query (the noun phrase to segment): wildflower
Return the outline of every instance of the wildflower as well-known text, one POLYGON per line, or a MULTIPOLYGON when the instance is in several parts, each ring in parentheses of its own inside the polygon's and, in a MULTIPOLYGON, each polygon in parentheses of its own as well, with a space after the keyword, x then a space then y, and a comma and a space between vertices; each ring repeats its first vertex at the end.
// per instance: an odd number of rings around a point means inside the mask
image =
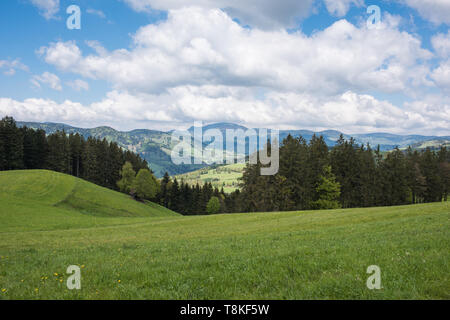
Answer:
POLYGON ((3 288, 2 291, 4 293, 8 290, 5 288, 3 288))
POLYGON ((121 280, 118 280, 118 283, 121 283, 121 280))

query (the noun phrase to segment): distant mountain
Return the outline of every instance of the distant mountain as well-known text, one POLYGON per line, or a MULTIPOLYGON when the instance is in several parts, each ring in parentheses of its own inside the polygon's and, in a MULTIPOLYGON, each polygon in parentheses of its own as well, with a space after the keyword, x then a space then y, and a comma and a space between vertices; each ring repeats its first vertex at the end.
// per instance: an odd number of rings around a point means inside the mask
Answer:
MULTIPOLYGON (((237 124, 231 123, 214 123, 216 124, 211 124, 203 126, 202 129, 204 131, 213 129, 217 129, 221 131, 222 132, 226 132, 226 130, 236 130, 240 129, 245 130, 249 129, 245 127, 237 124)), ((190 132, 194 132, 194 125, 187 130, 190 132)))
POLYGON ((25 126, 36 129, 43 129, 49 134, 63 130, 67 133, 77 133, 87 138, 91 136, 97 138, 104 139, 116 142, 123 148, 139 154, 147 161, 157 177, 162 177, 167 171, 170 175, 181 174, 202 168, 205 165, 176 165, 172 162, 170 154, 173 147, 171 143, 171 133, 153 130, 141 129, 126 132, 118 131, 109 127, 100 127, 89 129, 72 127, 64 124, 53 123, 17 122, 18 126, 25 126))
MULTIPOLYGON (((140 129, 127 132, 119 131, 106 126, 89 129, 75 127, 59 123, 50 123, 18 122, 18 126, 25 126, 36 129, 43 129, 49 134, 63 130, 67 133, 78 133, 86 138, 91 136, 97 138, 104 139, 117 142, 122 148, 130 150, 139 154, 148 162, 151 168, 159 178, 167 172, 171 175, 181 174, 200 169, 207 165, 176 165, 172 163, 170 153, 176 141, 171 141, 171 131, 166 132, 154 130, 140 129)), ((450 145, 450 136, 439 137, 435 136, 409 135, 399 135, 384 133, 373 133, 369 134, 343 134, 346 139, 353 137, 358 144, 369 144, 375 148, 379 144, 382 151, 388 151, 394 149, 395 147, 404 148, 411 146, 418 149, 426 147, 437 148, 441 145, 450 145)), ((310 140, 314 134, 323 136, 327 145, 331 147, 335 145, 341 134, 341 132, 333 130, 329 130, 318 132, 307 130, 280 130, 280 142, 290 134, 295 137, 301 136, 308 140, 310 140)), ((234 130, 241 129, 245 131, 247 128, 238 124, 228 123, 217 123, 208 125, 202 128, 203 132, 210 129, 217 129, 224 133, 228 129, 234 130)), ((192 133, 194 132, 194 126, 187 130, 192 133)))

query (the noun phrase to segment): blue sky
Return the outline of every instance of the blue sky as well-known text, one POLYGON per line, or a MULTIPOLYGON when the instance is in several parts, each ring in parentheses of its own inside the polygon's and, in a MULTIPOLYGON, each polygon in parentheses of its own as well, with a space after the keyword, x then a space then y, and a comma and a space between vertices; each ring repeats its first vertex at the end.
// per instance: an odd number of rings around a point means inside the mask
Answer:
POLYGON ((195 119, 207 122, 237 122, 248 126, 305 129, 335 129, 350 133, 379 131, 397 133, 450 134, 450 36, 449 31, 450 5, 438 0, 372 0, 340 0, 270 1, 266 0, 232 1, 96 0, 7 0, 0 3, 0 116, 11 115, 19 120, 60 122, 87 127, 106 124, 122 130, 137 128, 167 129, 177 127, 190 127, 195 119), (81 30, 68 30, 66 8, 74 4, 81 8, 81 30), (375 30, 366 27, 368 5, 378 5, 382 15, 379 27, 375 30))

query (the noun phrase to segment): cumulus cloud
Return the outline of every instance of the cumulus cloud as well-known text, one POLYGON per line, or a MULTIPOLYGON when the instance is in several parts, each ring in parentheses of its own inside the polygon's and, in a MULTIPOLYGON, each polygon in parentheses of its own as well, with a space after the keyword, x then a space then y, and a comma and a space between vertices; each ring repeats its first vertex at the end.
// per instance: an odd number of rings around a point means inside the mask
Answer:
MULTIPOLYGON (((198 8, 170 9, 167 20, 140 28, 132 37, 132 45, 127 49, 108 51, 97 41, 85 42, 94 52, 85 54, 75 41, 51 43, 37 51, 45 61, 63 71, 85 78, 109 81, 113 88, 102 100, 84 106, 68 100, 62 103, 48 100, 30 99, 22 101, 0 98, 0 115, 9 114, 23 120, 67 122, 73 124, 110 125, 120 129, 128 129, 144 127, 166 129, 191 126, 194 119, 209 122, 237 122, 252 127, 336 129, 348 132, 367 132, 382 131, 398 133, 448 134, 450 108, 444 95, 399 105, 378 99, 368 92, 421 94, 422 87, 435 85, 446 88, 447 69, 430 71, 427 61, 434 56, 430 51, 423 49, 419 37, 398 29, 398 19, 387 14, 379 29, 368 29, 365 24, 354 25, 345 20, 340 20, 323 30, 308 36, 301 32, 289 33, 283 29, 245 28, 232 20, 232 16, 223 10, 198 8)), ((433 40, 434 51, 446 55, 445 35, 437 35, 433 40)), ((83 80, 78 79, 67 84, 78 90, 89 90, 89 84, 83 80)), ((145 10, 159 1, 135 1, 136 10, 145 10)), ((337 15, 344 13, 348 5, 360 2, 342 1, 344 6, 334 10, 337 15)), ((34 79, 38 84, 51 82, 42 75, 34 79)), ((176 6, 179 1, 166 1, 166 6, 176 6)))
POLYGON ((450 93, 450 59, 448 59, 440 64, 437 68, 433 70, 431 77, 435 82, 438 87, 447 92, 450 93))
POLYGON ((356 5, 356 6, 360 7, 364 5, 364 0, 324 0, 327 9, 330 14, 340 17, 342 17, 346 15, 352 5, 356 5))
POLYGON ((266 95, 264 99, 254 100, 249 88, 235 88, 216 86, 194 87, 175 87, 163 94, 131 94, 127 92, 113 91, 108 93, 104 99, 86 106, 69 101, 58 103, 50 100, 30 99, 19 101, 8 99, 0 99, 0 115, 12 115, 17 118, 29 121, 57 121, 76 125, 80 123, 96 125, 110 125, 117 128, 126 129, 149 127, 162 129, 185 128, 191 125, 193 120, 202 120, 206 122, 232 121, 244 124, 251 127, 294 128, 320 130, 334 128, 348 133, 383 131, 397 133, 409 133, 413 129, 415 133, 430 134, 448 134, 448 124, 450 120, 450 105, 441 97, 411 103, 403 108, 395 106, 386 101, 381 101, 369 95, 362 95, 349 91, 339 95, 323 98, 307 94, 272 92, 266 95))
POLYGON ((19 59, 14 59, 16 60, 0 60, 0 69, 4 75, 6 75, 11 76, 15 74, 17 70, 27 71, 30 69, 26 65, 22 63, 19 59))
POLYGON ((431 38, 431 42, 434 49, 439 58, 441 58, 439 66, 432 71, 431 77, 439 88, 441 88, 445 92, 450 93, 450 31, 448 31, 447 34, 440 33, 431 38))
POLYGON ((81 123, 85 121, 89 122, 94 117, 98 115, 95 112, 79 103, 72 102, 67 100, 60 104, 50 99, 36 99, 32 98, 21 101, 17 101, 9 98, 0 98, 0 113, 2 116, 7 115, 11 115, 23 121, 32 121, 45 122, 49 121, 54 122, 81 123))
POLYGON ((167 22, 141 27, 133 37, 134 44, 132 49, 122 49, 108 52, 97 44, 97 53, 85 56, 75 42, 56 42, 39 50, 46 62, 66 71, 70 71, 86 77, 110 81, 115 89, 150 93, 161 92, 172 87, 213 84, 218 85, 260 87, 275 90, 302 92, 315 92, 323 94, 335 94, 348 90, 377 90, 385 92, 405 91, 412 86, 428 84, 426 79, 427 69, 421 62, 432 57, 431 53, 421 47, 421 41, 413 35, 397 30, 394 19, 385 19, 380 29, 370 30, 364 26, 358 27, 344 20, 338 21, 326 29, 308 37, 300 32, 290 34, 283 30, 276 31, 248 30, 238 25, 225 13, 219 10, 206 10, 195 7, 170 11, 167 22))
POLYGON ((417 10, 420 15, 424 18, 436 24, 450 24, 450 1, 446 0, 402 0, 405 4, 417 10))
POLYGON ((52 89, 54 90, 61 91, 62 89, 61 82, 60 78, 56 75, 48 72, 45 72, 41 75, 36 75, 31 78, 31 81, 33 85, 37 88, 41 88, 41 84, 44 84, 48 86, 52 89))
POLYGON ((48 20, 54 18, 55 18, 55 16, 59 11, 60 1, 58 0, 31 0, 31 3, 38 8, 41 14, 44 18, 48 20))
POLYGON ((440 33, 434 36, 431 41, 434 49, 438 55, 442 58, 449 58, 450 56, 450 30, 445 34, 440 33))
POLYGON ((89 90, 89 85, 86 81, 79 79, 75 79, 77 80, 67 82, 68 85, 74 89, 74 90, 79 91, 85 90, 85 91, 89 90))
MULTIPOLYGON (((307 16, 310 12, 314 0, 279 0, 277 1, 269 0, 190 0, 188 6, 197 7, 208 9, 220 8, 226 12, 233 18, 237 18, 244 24, 263 29, 273 29, 294 27, 296 24, 296 19, 307 16)), ((186 1, 180 0, 122 0, 128 3, 134 10, 142 12, 154 10, 175 10, 183 8, 187 6, 186 1)))

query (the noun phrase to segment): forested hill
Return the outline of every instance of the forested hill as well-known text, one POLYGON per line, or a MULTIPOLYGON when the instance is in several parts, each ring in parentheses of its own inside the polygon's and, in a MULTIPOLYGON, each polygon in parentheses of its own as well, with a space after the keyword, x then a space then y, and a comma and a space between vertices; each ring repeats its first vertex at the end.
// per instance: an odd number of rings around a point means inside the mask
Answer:
MULTIPOLYGON (((109 141, 115 142, 123 148, 137 153, 148 162, 157 177, 162 177, 166 171, 171 175, 181 174, 199 169, 204 166, 194 165, 184 165, 178 166, 173 164, 170 157, 170 153, 172 149, 171 140, 171 132, 166 132, 154 130, 140 129, 127 132, 118 131, 109 127, 100 127, 89 129, 80 128, 58 123, 17 122, 17 126, 25 126, 35 129, 44 129, 48 135, 63 130, 67 133, 78 133, 86 138, 93 137, 101 139, 105 138, 109 141)), ((368 143, 374 147, 380 144, 380 151, 386 151, 391 150, 397 147, 402 148, 406 148, 411 145, 419 147, 424 146, 437 149, 442 145, 450 145, 450 136, 445 136, 441 137, 435 136, 409 135, 397 135, 385 133, 373 133, 371 134, 343 134, 343 137, 348 140, 353 136, 355 143, 365 145, 368 143)), ((325 142, 330 147, 335 145, 341 134, 339 131, 331 130, 316 132, 305 130, 282 130, 280 133, 280 141, 284 140, 289 134, 295 137, 301 136, 307 140, 311 139, 313 135, 323 136, 325 142)), ((202 129, 218 129, 222 131, 229 129, 246 129, 245 127, 230 123, 216 123, 218 124, 207 125, 202 129)), ((188 130, 192 131, 193 127, 188 130)))
POLYGON ((67 133, 79 134, 86 138, 91 137, 101 139, 105 139, 111 142, 116 142, 120 147, 138 154, 147 161, 155 176, 162 177, 167 172, 172 175, 188 172, 204 167, 200 165, 176 165, 172 163, 170 155, 172 149, 171 140, 171 133, 153 130, 139 129, 127 132, 122 132, 106 126, 89 129, 73 127, 68 125, 56 123, 16 122, 19 127, 25 126, 34 129, 43 129, 48 135, 63 130, 67 133))

